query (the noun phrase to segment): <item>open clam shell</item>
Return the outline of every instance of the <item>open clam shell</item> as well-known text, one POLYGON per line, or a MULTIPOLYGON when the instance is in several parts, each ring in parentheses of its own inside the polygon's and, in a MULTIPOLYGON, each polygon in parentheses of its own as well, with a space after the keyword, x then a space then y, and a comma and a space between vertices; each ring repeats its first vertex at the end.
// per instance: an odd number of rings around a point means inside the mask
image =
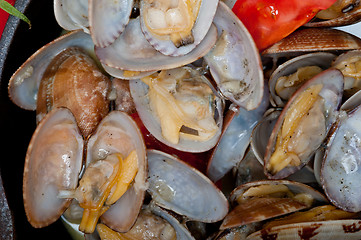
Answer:
POLYGON ((71 32, 56 39, 50 43, 44 46, 37 51, 23 63, 13 75, 9 81, 8 91, 10 99, 17 105, 22 108, 28 110, 35 110, 36 108, 37 97, 40 81, 51 60, 52 59, 65 49, 71 47, 78 47, 82 49, 91 56, 94 56, 94 46, 90 36, 82 31, 77 31, 71 32))
POLYGON ((289 197, 258 197, 248 198, 247 190, 259 188, 262 189, 263 186, 286 186, 292 194, 306 194, 312 201, 311 205, 317 202, 327 202, 327 199, 320 193, 307 185, 297 182, 285 180, 262 180, 260 181, 250 182, 239 186, 233 190, 229 198, 230 198, 231 203, 236 204, 235 208, 230 212, 228 214, 223 221, 220 229, 225 229, 262 221, 268 219, 278 216, 280 216, 309 207, 304 203, 289 197), (247 199, 237 204, 237 200, 243 197, 247 193, 247 199))
POLYGON ((210 28, 202 42, 191 52, 185 55, 177 57, 173 57, 164 55, 153 48, 144 37, 140 27, 139 18, 130 20, 123 33, 110 45, 104 48, 96 47, 95 51, 102 64, 115 69, 134 71, 155 71, 174 68, 188 64, 193 62, 204 56, 213 46, 216 40, 217 36, 216 30, 214 26, 210 28))
MULTIPOLYGON (((149 24, 145 19, 146 13, 151 6, 150 1, 143 0, 140 4, 140 21, 141 27, 145 37, 150 44, 158 51, 165 55, 172 56, 181 56, 189 53, 206 37, 207 33, 211 27, 212 21, 216 12, 219 0, 202 0, 198 11, 198 15, 192 29, 193 43, 187 44, 186 45, 177 47, 171 40, 167 39, 163 39, 155 34, 148 28, 149 24)), ((194 1, 188 4, 198 4, 194 1)), ((174 28, 178 27, 176 24, 174 28)), ((153 21, 151 19, 149 22, 153 21)), ((159 19, 156 20, 160 21, 159 19)))
POLYGON ((331 239, 329 240, 348 239, 353 240, 360 239, 361 235, 360 229, 361 225, 361 220, 333 220, 331 221, 307 222, 294 224, 290 224, 278 226, 267 229, 261 230, 249 235, 246 239, 249 240, 264 239, 270 237, 273 239, 296 239, 294 240, 303 239, 331 239))
MULTIPOLYGON (((251 145, 251 149, 255 157, 262 166, 263 169, 264 162, 264 158, 267 145, 273 129, 277 121, 277 120, 281 113, 281 109, 269 109, 263 118, 254 128, 252 132, 250 144, 251 145)), ((288 181, 289 180, 297 181, 303 183, 314 183, 318 180, 315 178, 315 174, 313 170, 310 166, 306 165, 306 166, 293 174, 287 177, 288 181)), ((260 175, 263 176, 264 174, 260 175)))
POLYGON ((218 39, 215 45, 209 53, 204 58, 209 66, 210 72, 223 96, 239 106, 248 110, 256 109, 261 103, 263 94, 264 83, 261 59, 257 48, 251 36, 244 25, 232 11, 222 2, 220 2, 214 19, 214 23, 218 29, 218 39))
POLYGON ((119 153, 127 157, 131 151, 135 150, 138 158, 138 171, 133 183, 122 197, 107 210, 101 217, 102 221, 108 226, 115 230, 122 232, 129 230, 135 221, 143 202, 146 187, 147 165, 146 160, 145 145, 141 133, 136 124, 128 115, 120 111, 112 111, 101 121, 95 133, 89 138, 87 146, 86 162, 88 163, 102 159, 113 153, 119 153))
POLYGON ((54 0, 54 11, 55 17, 59 25, 63 28, 70 31, 75 30, 82 29, 84 32, 89 33, 88 6, 88 0, 54 0))
POLYGON ((55 108, 48 114, 44 118, 37 127, 30 142, 26 156, 24 169, 23 190, 24 205, 26 214, 31 225, 38 228, 47 226, 57 220, 71 203, 71 199, 63 199, 57 197, 60 190, 71 190, 77 187, 79 175, 82 166, 83 140, 74 117, 68 109, 64 108, 55 108))
POLYGON ((270 178, 285 178, 300 169, 307 164, 311 157, 324 140, 332 124, 336 119, 336 113, 340 105, 343 89, 343 76, 339 70, 333 69, 328 69, 315 76, 304 84, 291 98, 283 110, 274 127, 267 146, 264 159, 265 173, 270 178), (314 103, 306 105, 303 99, 308 93, 315 98, 314 103), (315 121, 315 117, 319 117, 316 127, 311 129, 312 125, 308 120, 315 121), (299 122, 295 125, 295 120, 291 122, 290 116, 296 116, 299 122), (317 88, 318 95, 308 92, 317 88), (297 107, 302 105, 307 107, 304 112, 298 110, 304 109, 297 107), (295 115, 290 115, 294 111, 295 115), (318 111, 317 105, 320 107, 318 111))
MULTIPOLYGON (((195 77, 194 85, 195 89, 200 84, 206 83, 211 89, 213 93, 215 98, 214 105, 214 118, 215 124, 218 128, 212 136, 208 139, 204 141, 195 139, 189 139, 180 137, 177 143, 171 141, 164 136, 159 117, 155 111, 151 108, 150 101, 148 96, 149 92, 149 86, 141 80, 134 80, 130 82, 130 90, 138 113, 144 125, 147 129, 156 139, 165 144, 178 150, 189 152, 204 152, 210 149, 216 145, 220 136, 223 123, 223 108, 224 102, 219 97, 215 90, 208 81, 208 79, 202 77, 199 79, 195 77)), ((191 68, 185 67, 180 70, 189 69, 192 73, 198 70, 191 68)), ((186 98, 190 101, 192 100, 186 93, 184 98, 186 98)), ((176 105, 177 103, 171 103, 176 105)), ((187 80, 183 80, 186 82, 187 80)))
POLYGON ((105 47, 112 43, 121 34, 129 20, 131 12, 133 8, 134 0, 118 1, 108 1, 91 0, 89 3, 89 19, 90 31, 93 41, 96 46, 105 47))
POLYGON ((224 218, 228 211, 228 201, 220 190, 205 176, 197 170, 189 166, 183 162, 168 154, 155 150, 148 150, 148 158, 149 170, 148 177, 149 187, 148 191, 152 196, 154 202, 161 207, 171 210, 181 215, 185 216, 187 220, 192 220, 210 223, 218 221, 224 218))
POLYGON ((361 6, 359 1, 355 0, 351 1, 347 0, 338 0, 329 8, 321 11, 317 14, 313 20, 305 24, 305 26, 310 27, 332 27, 350 25, 361 21, 361 6))
POLYGON ((340 117, 338 122, 335 125, 329 139, 322 163, 320 176, 321 184, 331 202, 338 207, 346 211, 355 212, 361 211, 361 200, 360 183, 358 180, 360 177, 360 161, 361 129, 359 125, 361 118, 361 109, 360 107, 340 117))
MULTIPOLYGON (((277 67, 277 68, 272 74, 269 80, 269 87, 271 95, 271 103, 276 107, 282 107, 286 104, 289 99, 287 98, 283 98, 277 93, 282 90, 278 86, 277 82, 280 77, 287 76, 296 72, 300 68, 310 66, 317 66, 324 70, 330 67, 332 62, 336 57, 334 54, 325 52, 318 52, 314 53, 306 54, 293 58, 289 60, 277 67)), ((293 85, 289 84, 291 86, 285 86, 283 91, 285 96, 290 96, 296 91, 298 87, 302 86, 302 82, 298 83, 297 82, 293 85)))
POLYGON ((344 98, 347 98, 346 99, 350 97, 358 91, 361 90, 361 84, 360 80, 361 78, 360 73, 361 75, 361 70, 358 66, 361 62, 361 50, 352 50, 354 51, 349 51, 340 55, 333 61, 332 66, 333 67, 338 69, 343 73, 344 77, 344 98))

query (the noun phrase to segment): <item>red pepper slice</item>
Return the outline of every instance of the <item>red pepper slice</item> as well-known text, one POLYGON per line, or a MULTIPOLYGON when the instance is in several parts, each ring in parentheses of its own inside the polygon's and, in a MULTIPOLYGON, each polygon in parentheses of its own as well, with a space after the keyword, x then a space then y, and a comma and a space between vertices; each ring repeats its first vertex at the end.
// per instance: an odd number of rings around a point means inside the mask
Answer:
POLYGON ((318 11, 329 8, 336 0, 259 0, 238 0, 235 4, 232 10, 244 24, 254 39, 255 42, 260 51, 261 51, 282 39, 304 24, 312 19, 318 11))

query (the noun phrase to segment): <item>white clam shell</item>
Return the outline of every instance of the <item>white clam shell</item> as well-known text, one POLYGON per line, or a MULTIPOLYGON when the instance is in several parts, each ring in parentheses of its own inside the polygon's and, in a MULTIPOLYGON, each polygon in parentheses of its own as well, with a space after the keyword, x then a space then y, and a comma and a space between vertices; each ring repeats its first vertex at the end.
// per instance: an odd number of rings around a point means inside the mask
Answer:
POLYGON ((236 110, 233 112, 231 107, 230 113, 233 113, 233 117, 230 124, 224 129, 220 140, 216 147, 208 165, 207 174, 211 180, 215 182, 221 178, 241 161, 250 142, 252 131, 253 129, 262 117, 268 106, 268 91, 265 91, 264 98, 261 104, 255 110, 249 111, 241 108, 236 110))
POLYGON ((123 33, 110 45, 104 48, 96 47, 95 51, 102 64, 111 68, 134 71, 155 71, 179 67, 193 62, 204 56, 213 46, 216 40, 217 34, 214 26, 210 28, 203 41, 191 52, 185 55, 178 57, 173 57, 164 55, 153 48, 144 37, 140 27, 139 18, 130 20, 123 33))
POLYGON ((340 121, 335 128, 333 133, 330 137, 322 163, 320 176, 321 184, 331 202, 338 207, 346 211, 355 212, 361 211, 361 185, 359 180, 361 176, 361 152, 360 148, 361 144, 361 128, 360 124, 361 118, 361 109, 359 106, 357 109, 347 115, 345 114, 340 117, 340 121))
POLYGON ((80 29, 89 34, 88 5, 88 0, 54 0, 54 11, 55 17, 59 25, 66 30, 70 31, 80 29))
POLYGON ((236 104, 248 110, 253 110, 261 103, 264 90, 264 82, 261 59, 257 48, 251 36, 244 25, 232 11, 222 2, 220 2, 213 23, 217 26, 219 35, 217 43, 214 47, 204 58, 209 66, 212 75, 217 84, 219 89, 224 96, 236 104))
POLYGON ((107 0, 89 0, 89 19, 90 31, 93 41, 96 46, 105 47, 112 43, 121 34, 129 20, 130 15, 133 8, 133 0, 123 0, 119 1, 107 0))
POLYGON ((155 150, 148 150, 148 157, 149 171, 148 175, 149 187, 148 191, 152 196, 154 202, 162 207, 173 211, 186 217, 186 219, 204 222, 215 222, 224 218, 228 211, 228 201, 220 190, 205 176, 197 170, 189 166, 183 162, 168 154, 155 150))
POLYGON ((70 204, 71 199, 58 198, 59 190, 72 190, 77 187, 79 175, 82 166, 83 140, 74 117, 68 109, 64 108, 55 108, 44 117, 37 127, 30 142, 26 156, 25 162, 23 184, 23 194, 25 211, 29 221, 34 227, 44 227, 56 221, 62 214, 70 204))

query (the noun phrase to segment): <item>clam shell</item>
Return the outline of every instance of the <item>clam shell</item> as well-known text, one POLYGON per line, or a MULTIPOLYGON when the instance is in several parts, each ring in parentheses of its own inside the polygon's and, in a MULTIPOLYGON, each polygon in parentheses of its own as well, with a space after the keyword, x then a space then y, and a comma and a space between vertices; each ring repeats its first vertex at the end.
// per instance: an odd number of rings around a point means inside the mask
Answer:
POLYGON ((344 9, 340 9, 339 16, 335 18, 326 20, 317 18, 317 14, 314 20, 307 23, 303 26, 310 27, 333 27, 349 25, 354 24, 360 21, 361 21, 361 8, 360 4, 357 0, 352 2, 343 0, 345 1, 337 1, 339 2, 343 2, 349 5, 344 7, 350 9, 348 10, 344 9))
POLYGON ((346 115, 341 116, 339 122, 334 127, 329 139, 321 168, 321 177, 320 175, 321 184, 326 194, 332 203, 343 210, 351 212, 357 212, 361 211, 361 196, 360 187, 361 187, 359 179, 361 174, 360 169, 361 164, 360 161, 361 129, 359 125, 361 118, 361 109, 359 106, 358 108, 346 115))
POLYGON ((183 162, 168 154, 155 150, 148 150, 148 159, 149 169, 148 178, 149 186, 148 191, 152 196, 154 202, 161 207, 171 210, 181 215, 185 216, 188 220, 192 220, 210 223, 218 221, 224 218, 228 211, 228 201, 220 190, 205 176, 197 170, 189 166, 183 162))
POLYGON ((44 227, 56 221, 71 203, 71 199, 57 198, 59 190, 71 190, 77 187, 79 175, 82 165, 83 143, 83 139, 77 126, 75 118, 69 110, 65 108, 55 108, 48 114, 44 118, 37 127, 33 135, 28 148, 25 160, 23 184, 23 194, 25 211, 29 222, 33 226, 37 228, 44 227))
POLYGON ((344 74, 344 97, 345 99, 349 98, 358 91, 361 90, 360 83, 360 77, 358 76, 360 73, 357 67, 352 68, 352 66, 357 66, 357 62, 359 62, 361 57, 361 50, 352 50, 354 51, 349 51, 340 55, 336 58, 334 60, 331 66, 341 70, 340 71, 344 74), (350 72, 350 68, 351 69, 356 72, 353 72, 355 73, 350 72))
POLYGON ((211 180, 215 182, 220 179, 230 170, 234 167, 242 160, 250 141, 252 131, 260 119, 261 119, 269 104, 268 91, 266 90, 261 104, 255 110, 249 111, 241 108, 239 109, 232 107, 228 110, 227 115, 231 115, 225 117, 225 121, 229 121, 230 123, 225 122, 219 142, 213 151, 207 167, 207 174, 211 180))
POLYGON ((340 106, 343 89, 343 76, 340 71, 333 69, 328 69, 315 76, 315 77, 309 80, 299 89, 295 93, 288 102, 278 119, 275 125, 269 140, 264 158, 265 172, 269 178, 273 178, 277 179, 284 178, 294 173, 301 168, 307 164, 311 157, 317 149, 322 142, 319 142, 319 145, 315 146, 309 146, 308 150, 304 157, 300 161, 300 165, 296 166, 287 166, 283 169, 274 174, 271 173, 267 167, 267 165, 274 151, 278 134, 282 127, 288 109, 301 93, 306 89, 315 84, 322 84, 322 89, 319 94, 324 100, 325 111, 329 113, 325 117, 325 128, 326 132, 322 135, 325 137, 333 122, 335 122, 335 114, 339 107, 340 106))
POLYGON ((161 217, 166 220, 172 225, 175 230, 177 235, 177 239, 191 240, 195 240, 195 239, 185 225, 179 222, 176 217, 175 217, 169 212, 164 209, 163 209, 155 204, 151 204, 150 208, 153 213, 161 217))
POLYGON ((56 39, 50 43, 44 46, 37 51, 23 63, 13 75, 9 81, 8 91, 10 99, 17 105, 22 108, 28 110, 35 110, 36 108, 37 96, 39 85, 45 70, 47 69, 48 65, 53 58, 65 49, 69 47, 77 47, 81 48, 91 56, 94 56, 93 50, 94 46, 90 37, 90 36, 82 31, 78 30, 78 31, 71 32, 56 39))
POLYGON ((292 199, 288 198, 254 198, 246 201, 246 203, 237 205, 224 219, 220 228, 222 230, 249 224, 251 223, 258 222, 271 218, 281 216, 290 213, 305 209, 307 206, 304 204, 292 199))
MULTIPOLYGON (((250 198, 243 203, 237 205, 224 219, 220 228, 224 229, 244 225, 251 223, 258 222, 274 217, 283 215, 303 209, 307 208, 306 205, 295 200, 287 198, 250 198)), ((327 202, 327 199, 320 193, 307 185, 297 182, 285 180, 263 180, 259 181, 251 182, 238 186, 229 196, 231 203, 235 203, 237 199, 247 190, 252 187, 263 185, 277 185, 281 184, 287 186, 291 192, 295 194, 300 193, 306 193, 312 196, 315 202, 327 202)))
POLYGON ((361 220, 333 220, 331 221, 308 222, 293 224, 283 225, 270 228, 258 231, 250 235, 245 239, 249 240, 264 239, 270 237, 273 239, 315 239, 327 239, 331 240, 346 239, 355 240, 361 238, 361 220))
POLYGON ((140 8, 140 22, 142 31, 145 37, 150 44, 158 51, 165 55, 176 57, 177 56, 181 56, 190 53, 206 36, 212 24, 212 21, 216 12, 219 0, 202 0, 196 21, 193 27, 192 32, 194 39, 194 43, 183 46, 177 48, 171 40, 161 40, 152 34, 148 29, 144 20, 144 12, 147 7, 146 1, 141 1, 140 8))
POLYGON ((142 135, 135 122, 125 113, 118 111, 112 111, 101 121, 95 133, 89 138, 87 146, 86 163, 103 159, 108 155, 114 153, 120 153, 125 157, 129 155, 131 151, 136 150, 138 158, 138 171, 133 183, 123 196, 101 216, 101 220, 109 227, 120 232, 125 232, 133 225, 140 210, 143 202, 146 186, 146 180, 147 168, 145 147, 142 135))
POLYGON ((218 29, 218 40, 213 48, 204 58, 209 66, 210 72, 223 96, 239 106, 248 110, 255 110, 261 103, 264 92, 264 82, 261 59, 257 48, 250 34, 244 25, 232 11, 222 2, 220 2, 214 19, 214 23, 218 29))
POLYGON ((81 132, 86 139, 96 128, 101 119, 106 116, 109 110, 109 101, 107 97, 111 88, 111 82, 109 78, 103 74, 91 57, 77 48, 69 48, 56 56, 44 73, 43 77, 40 83, 37 99, 37 121, 39 121, 48 111, 54 107, 66 107, 74 114, 81 132))
POLYGON ((133 8, 133 0, 112 1, 108 1, 90 0, 89 3, 89 20, 90 30, 91 36, 95 45, 101 47, 105 47, 112 43, 121 34, 129 20, 131 12, 133 8))
POLYGON ((361 39, 353 35, 340 30, 328 28, 308 28, 304 29, 297 30, 285 38, 263 51, 262 54, 263 57, 270 57, 295 56, 306 53, 313 52, 325 51, 329 52, 338 51, 345 51, 357 49, 361 49, 361 39))
MULTIPOLYGON (((147 96, 149 87, 144 83, 140 80, 134 80, 130 82, 130 89, 138 114, 144 125, 151 134, 158 140, 166 145, 181 151, 190 152, 204 152, 210 149, 216 145, 218 141, 220 136, 223 123, 223 102, 218 96, 216 102, 216 122, 219 129, 215 135, 210 139, 204 142, 184 139, 180 138, 179 142, 175 144, 169 141, 163 137, 161 127, 158 118, 152 111, 150 107, 149 100, 147 96)), ((212 88, 213 92, 217 95, 216 91, 212 88)))
POLYGON ((56 20, 60 26, 66 30, 70 31, 75 30, 82 29, 84 32, 89 33, 88 26, 89 28, 88 13, 88 0, 54 0, 54 12, 56 20))
POLYGON ((277 68, 272 74, 269 80, 269 87, 271 95, 271 103, 276 107, 283 107, 289 99, 282 99, 276 92, 276 84, 278 79, 283 76, 287 76, 297 71, 299 68, 309 66, 319 66, 324 70, 330 67, 332 62, 336 57, 334 54, 325 52, 319 52, 315 53, 306 54, 293 58, 289 60, 277 67, 277 68))
POLYGON ((191 63, 204 56, 213 46, 216 40, 217 34, 214 26, 210 28, 203 41, 191 52, 185 55, 178 57, 173 57, 164 55, 153 48, 144 37, 140 27, 139 18, 130 20, 123 33, 110 45, 105 48, 95 47, 95 51, 102 64, 115 69, 135 71, 158 71, 158 70, 175 68, 181 66, 191 63))
MULTIPOLYGON (((256 158, 263 167, 265 153, 269 138, 280 114, 281 114, 281 109, 274 109, 270 108, 264 117, 255 127, 252 132, 250 144, 253 152, 256 158)), ((303 183, 316 183, 317 181, 314 171, 308 164, 306 166, 293 174, 287 177, 288 180, 297 181, 303 183)), ((260 175, 263 176, 264 174, 260 175)))

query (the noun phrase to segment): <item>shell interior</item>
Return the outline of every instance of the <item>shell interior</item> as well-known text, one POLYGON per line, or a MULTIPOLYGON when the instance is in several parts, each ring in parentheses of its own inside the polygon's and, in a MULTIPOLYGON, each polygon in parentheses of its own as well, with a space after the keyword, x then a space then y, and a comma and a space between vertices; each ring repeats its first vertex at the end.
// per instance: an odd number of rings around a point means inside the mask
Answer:
POLYGON ((257 48, 251 36, 246 28, 234 13, 222 2, 220 2, 214 19, 214 23, 218 29, 218 39, 215 46, 204 58, 209 66, 211 73, 217 84, 219 89, 226 98, 238 105, 248 110, 252 110, 258 107, 262 100, 264 83, 261 59, 257 48))
POLYGON ((156 150, 148 150, 148 157, 149 171, 148 175, 149 187, 148 191, 152 196, 154 202, 160 206, 173 211, 191 220, 206 222, 215 222, 221 220, 228 213, 228 203, 222 192, 206 177, 200 172, 177 159, 172 156, 156 150))
POLYGON ((103 159, 108 155, 114 153, 119 153, 127 157, 132 150, 136 150, 138 158, 138 171, 133 183, 123 196, 103 214, 101 218, 104 223, 113 229, 122 232, 129 230, 135 221, 143 202, 146 186, 145 181, 147 168, 144 142, 141 134, 135 122, 126 114, 120 111, 112 111, 101 121, 95 133, 89 138, 87 148, 87 163, 101 159, 103 159))

